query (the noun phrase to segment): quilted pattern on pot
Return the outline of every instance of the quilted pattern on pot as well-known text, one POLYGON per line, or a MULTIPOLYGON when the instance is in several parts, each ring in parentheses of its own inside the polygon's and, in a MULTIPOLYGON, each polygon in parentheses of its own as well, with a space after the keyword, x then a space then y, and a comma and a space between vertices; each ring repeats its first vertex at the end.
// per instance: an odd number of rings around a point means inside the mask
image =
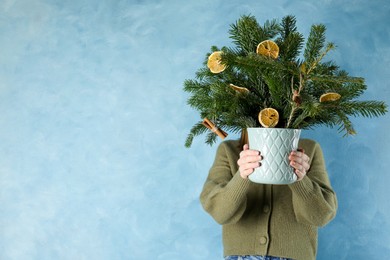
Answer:
POLYGON ((295 182, 297 178, 293 171, 293 169, 289 164, 288 156, 291 151, 297 149, 301 130, 297 129, 260 128, 248 128, 248 132, 250 149, 260 150, 263 157, 262 166, 256 169, 249 177, 250 180, 257 183, 276 184, 287 184, 295 182))

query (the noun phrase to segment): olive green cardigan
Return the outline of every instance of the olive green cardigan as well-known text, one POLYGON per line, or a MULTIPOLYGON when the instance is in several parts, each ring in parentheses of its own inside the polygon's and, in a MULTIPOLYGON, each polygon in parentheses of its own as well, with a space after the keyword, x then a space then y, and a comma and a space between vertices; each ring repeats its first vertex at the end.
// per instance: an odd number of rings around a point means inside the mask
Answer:
POLYGON ((335 193, 332 189, 325 167, 322 151, 318 143, 311 140, 300 140, 299 145, 311 159, 311 167, 307 174, 301 181, 288 185, 273 185, 257 184, 241 177, 238 171, 237 162, 241 148, 238 141, 224 141, 219 145, 214 163, 205 182, 200 198, 203 207, 215 220, 223 226, 223 237, 224 255, 267 255, 292 258, 298 260, 312 260, 316 258, 317 246, 317 228, 325 225, 336 216, 337 202, 335 193))

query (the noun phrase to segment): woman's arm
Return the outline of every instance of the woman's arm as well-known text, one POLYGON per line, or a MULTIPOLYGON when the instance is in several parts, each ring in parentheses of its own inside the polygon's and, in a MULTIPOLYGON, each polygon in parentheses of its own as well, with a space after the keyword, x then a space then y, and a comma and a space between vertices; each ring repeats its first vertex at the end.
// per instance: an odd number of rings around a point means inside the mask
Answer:
POLYGON ((325 164, 322 151, 319 144, 313 141, 307 140, 302 144, 307 147, 303 148, 308 152, 309 159, 311 157, 310 168, 305 177, 289 186, 292 191, 294 212, 298 221, 304 223, 317 226, 324 226, 335 217, 338 205, 336 195, 331 186, 328 175, 325 168, 325 164))
POLYGON ((209 174, 201 193, 200 200, 203 207, 218 223, 222 224, 235 223, 240 219, 246 210, 247 202, 247 192, 250 185, 250 181, 241 177, 238 170, 237 162, 240 151, 237 142, 228 141, 226 142, 222 142, 218 148, 214 163, 209 172, 209 174))

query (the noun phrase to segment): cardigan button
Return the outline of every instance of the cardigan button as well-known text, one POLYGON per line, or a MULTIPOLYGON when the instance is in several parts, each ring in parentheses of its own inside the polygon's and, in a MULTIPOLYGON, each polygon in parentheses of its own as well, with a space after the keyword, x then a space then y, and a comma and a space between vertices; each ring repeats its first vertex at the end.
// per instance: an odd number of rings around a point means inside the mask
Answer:
POLYGON ((264 204, 263 211, 264 213, 268 213, 270 211, 270 207, 267 203, 265 206, 264 204))
POLYGON ((260 238, 260 244, 263 245, 267 243, 267 237, 264 236, 260 238))

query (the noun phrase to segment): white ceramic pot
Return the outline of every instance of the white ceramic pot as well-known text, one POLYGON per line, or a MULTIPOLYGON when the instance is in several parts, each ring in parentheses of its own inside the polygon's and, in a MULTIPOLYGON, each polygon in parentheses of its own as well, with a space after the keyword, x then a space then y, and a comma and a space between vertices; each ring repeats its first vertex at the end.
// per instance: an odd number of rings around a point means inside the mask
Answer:
POLYGON ((301 131, 300 129, 265 128, 247 128, 250 149, 259 150, 263 158, 261 167, 255 169, 255 170, 249 177, 250 180, 256 183, 273 184, 289 184, 295 182, 297 178, 292 167, 290 166, 288 157, 291 151, 297 150, 301 131))

